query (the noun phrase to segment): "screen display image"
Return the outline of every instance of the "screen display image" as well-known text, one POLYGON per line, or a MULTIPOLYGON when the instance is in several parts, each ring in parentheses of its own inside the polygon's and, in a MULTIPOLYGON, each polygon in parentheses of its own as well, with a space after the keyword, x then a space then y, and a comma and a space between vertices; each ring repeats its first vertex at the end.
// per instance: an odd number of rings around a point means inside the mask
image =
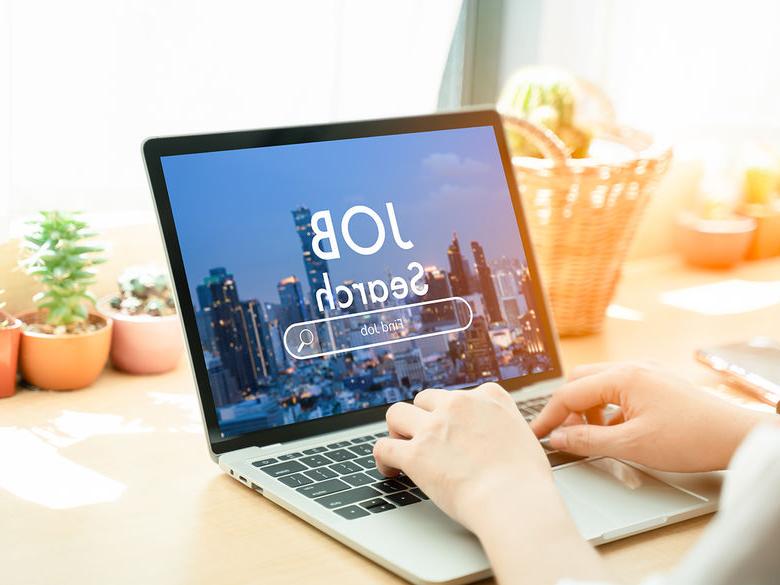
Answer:
POLYGON ((162 164, 221 435, 228 437, 410 399, 425 387, 466 388, 483 382, 517 378, 551 369, 520 235, 493 128, 487 126, 161 157, 162 164))

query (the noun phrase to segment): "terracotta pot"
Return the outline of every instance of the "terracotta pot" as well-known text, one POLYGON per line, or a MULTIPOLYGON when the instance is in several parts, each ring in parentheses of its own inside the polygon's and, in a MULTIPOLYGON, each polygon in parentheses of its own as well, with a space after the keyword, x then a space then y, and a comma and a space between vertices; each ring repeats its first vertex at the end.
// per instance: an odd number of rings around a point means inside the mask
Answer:
POLYGON ((133 374, 157 374, 172 370, 177 366, 183 351, 183 342, 179 318, 177 314, 159 317, 146 315, 133 316, 112 310, 106 298, 98 304, 98 310, 114 322, 110 355, 113 366, 118 369, 133 374))
POLYGON ((22 322, 0 310, 0 321, 8 320, 10 322, 8 326, 4 327, 0 327, 0 398, 13 396, 15 392, 20 338, 22 327, 22 322))
MULTIPOLYGON (((92 332, 75 335, 54 335, 23 330, 21 338, 21 348, 20 365, 22 376, 26 381, 40 388, 51 390, 73 390, 88 386, 98 378, 106 363, 110 349, 112 321, 97 313, 90 313, 90 322, 104 326, 92 332)), ((34 323, 39 320, 39 312, 31 312, 19 315, 19 319, 26 323, 34 323)))
POLYGON ((682 255, 689 264, 700 267, 725 269, 733 266, 744 259, 752 240, 757 225, 753 219, 741 217, 735 217, 731 219, 716 220, 700 219, 686 212, 678 216, 677 235, 677 248, 682 255))
POLYGON ((746 258, 751 260, 780 256, 780 202, 773 205, 746 205, 739 212, 756 220, 757 227, 746 258))

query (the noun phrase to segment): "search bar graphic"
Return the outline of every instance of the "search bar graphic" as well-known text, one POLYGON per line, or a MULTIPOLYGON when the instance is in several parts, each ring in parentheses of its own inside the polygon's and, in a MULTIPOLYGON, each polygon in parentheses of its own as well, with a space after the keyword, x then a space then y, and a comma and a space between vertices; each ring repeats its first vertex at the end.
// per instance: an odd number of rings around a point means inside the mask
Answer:
POLYGON ((446 298, 350 314, 346 314, 295 323, 287 327, 283 336, 283 344, 287 353, 294 359, 303 360, 393 344, 463 331, 472 325, 473 311, 469 303, 461 297, 454 296, 446 298), (440 322, 433 331, 422 324, 424 312, 440 322))

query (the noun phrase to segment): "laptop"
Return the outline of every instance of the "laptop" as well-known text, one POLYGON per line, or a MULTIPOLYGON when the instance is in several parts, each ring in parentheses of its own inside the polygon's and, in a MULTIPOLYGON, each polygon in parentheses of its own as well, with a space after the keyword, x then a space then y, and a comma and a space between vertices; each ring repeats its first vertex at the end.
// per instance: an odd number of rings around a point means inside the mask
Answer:
MULTIPOLYGON (((411 399, 424 388, 465 389, 496 380, 512 395, 527 420, 533 418, 562 380, 560 355, 498 113, 490 109, 405 118, 150 139, 142 147, 199 395, 211 458, 231 477, 377 563, 413 583, 465 583, 490 575, 490 566, 475 536, 443 514, 410 477, 386 478, 377 470, 372 454, 374 441, 387 434, 384 413, 391 403, 411 399)), ((583 537, 596 545, 716 510, 719 478, 709 475, 660 474, 609 458, 584 458, 547 450, 556 483, 583 537)))

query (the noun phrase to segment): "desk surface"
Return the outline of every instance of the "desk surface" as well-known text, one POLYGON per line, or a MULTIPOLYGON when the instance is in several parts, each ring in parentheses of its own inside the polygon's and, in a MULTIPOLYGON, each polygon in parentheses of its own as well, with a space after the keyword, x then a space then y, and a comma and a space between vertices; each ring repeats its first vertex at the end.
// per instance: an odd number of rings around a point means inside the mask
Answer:
MULTIPOLYGON (((361 557, 220 472, 207 455, 193 385, 185 362, 175 372, 155 377, 131 377, 109 369, 93 387, 70 394, 21 390, 14 398, 0 401, 0 573, 7 584, 172 584, 343 583, 347 584, 402 583, 397 577, 361 557)), ((597 336, 562 341, 565 366, 592 361, 647 358, 668 364, 702 384, 719 390, 716 377, 694 363, 691 354, 700 345, 742 340, 756 334, 780 336, 780 259, 747 264, 731 272, 697 271, 682 267, 676 259, 664 258, 628 265, 603 332, 597 336), (663 303, 663 299, 688 308, 663 303)), ((710 519, 705 517, 674 525, 598 548, 615 576, 629 583, 674 564, 690 547, 710 519)))

